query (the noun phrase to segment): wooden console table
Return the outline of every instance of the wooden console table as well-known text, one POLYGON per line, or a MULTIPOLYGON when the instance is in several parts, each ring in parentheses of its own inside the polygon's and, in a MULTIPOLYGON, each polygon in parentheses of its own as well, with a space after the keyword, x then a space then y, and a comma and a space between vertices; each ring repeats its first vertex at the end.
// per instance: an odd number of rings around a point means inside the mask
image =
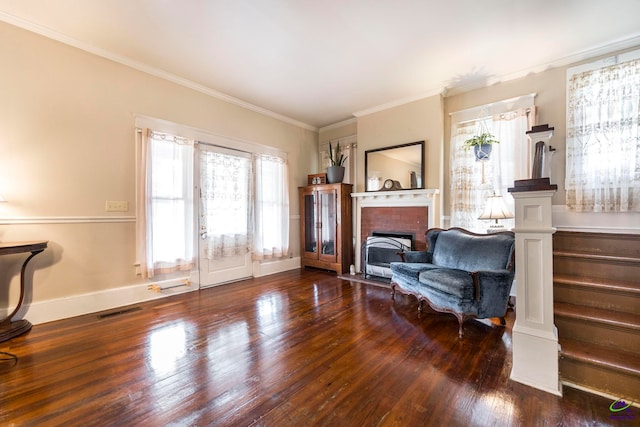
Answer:
POLYGON ((24 299, 25 289, 25 270, 28 263, 34 256, 44 251, 47 246, 48 241, 28 241, 26 242, 0 242, 0 256, 4 255, 24 253, 30 252, 30 254, 23 263, 20 275, 20 294, 18 303, 14 310, 4 319, 0 321, 0 342, 6 341, 12 338, 20 335, 30 330, 32 326, 30 322, 24 319, 13 322, 11 320, 14 315, 18 312, 22 305, 24 299))

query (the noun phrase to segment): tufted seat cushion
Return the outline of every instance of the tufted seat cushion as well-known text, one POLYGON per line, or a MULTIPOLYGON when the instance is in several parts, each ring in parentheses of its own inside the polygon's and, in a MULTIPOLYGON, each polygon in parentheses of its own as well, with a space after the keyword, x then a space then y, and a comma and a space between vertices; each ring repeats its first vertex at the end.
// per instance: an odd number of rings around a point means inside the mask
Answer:
POLYGON ((418 277, 420 283, 442 292, 446 294, 451 295, 464 300, 473 300, 475 293, 472 277, 468 272, 463 270, 435 268, 421 272, 418 277))
POLYGON ((416 263, 408 262, 404 263, 400 262, 391 262, 391 268, 392 274, 395 273, 397 274, 413 280, 419 280, 420 273, 426 270, 434 269, 439 267, 432 264, 424 263, 416 263))

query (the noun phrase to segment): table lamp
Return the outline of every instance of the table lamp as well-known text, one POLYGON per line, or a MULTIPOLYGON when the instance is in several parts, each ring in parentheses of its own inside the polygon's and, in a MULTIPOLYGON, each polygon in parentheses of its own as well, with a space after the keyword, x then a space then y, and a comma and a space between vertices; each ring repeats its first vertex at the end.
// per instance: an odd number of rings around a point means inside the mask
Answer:
POLYGON ((488 197, 484 210, 478 219, 487 220, 495 220, 495 223, 490 225, 491 226, 487 229, 487 233, 493 233, 502 231, 506 231, 506 227, 498 222, 499 219, 504 219, 513 218, 514 216, 508 209, 504 201, 503 196, 493 195, 488 197))

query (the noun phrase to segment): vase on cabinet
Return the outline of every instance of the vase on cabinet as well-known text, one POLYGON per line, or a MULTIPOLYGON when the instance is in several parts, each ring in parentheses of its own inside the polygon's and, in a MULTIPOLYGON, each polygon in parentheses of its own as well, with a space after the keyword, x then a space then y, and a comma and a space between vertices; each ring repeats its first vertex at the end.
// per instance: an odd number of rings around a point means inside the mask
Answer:
POLYGON ((340 183, 342 182, 344 178, 345 168, 344 166, 329 166, 327 169, 327 182, 330 183, 340 183))

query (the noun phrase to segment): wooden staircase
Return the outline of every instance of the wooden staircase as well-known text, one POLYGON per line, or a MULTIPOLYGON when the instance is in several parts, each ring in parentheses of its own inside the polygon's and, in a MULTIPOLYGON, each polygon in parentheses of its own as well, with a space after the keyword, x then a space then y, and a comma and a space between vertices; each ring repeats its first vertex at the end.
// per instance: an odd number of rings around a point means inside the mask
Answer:
POLYGON ((565 384, 593 390, 614 397, 636 402, 640 401, 640 235, 632 235, 559 231, 554 234, 554 311, 560 346, 560 377, 565 384))

